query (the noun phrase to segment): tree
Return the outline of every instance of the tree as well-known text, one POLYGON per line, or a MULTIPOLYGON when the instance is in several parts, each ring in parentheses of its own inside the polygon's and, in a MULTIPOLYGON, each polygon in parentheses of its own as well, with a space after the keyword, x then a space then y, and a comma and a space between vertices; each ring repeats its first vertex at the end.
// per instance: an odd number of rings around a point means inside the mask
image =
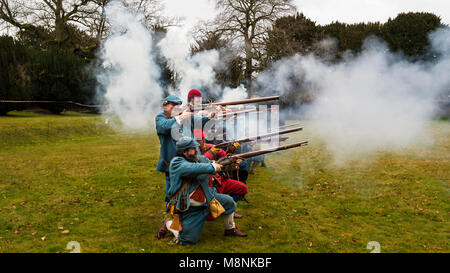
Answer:
MULTIPOLYGON (((0 38, 0 99, 5 100, 26 100, 31 99, 31 91, 29 87, 29 77, 27 73, 27 64, 29 57, 25 47, 16 41, 12 37, 2 36, 0 38)), ((17 109, 15 105, 0 104, 0 115, 4 115, 11 110, 17 109)))
POLYGON ((408 56, 415 58, 424 54, 429 46, 428 35, 430 32, 442 25, 440 17, 437 16, 431 13, 423 13, 425 12, 417 13, 410 12, 408 13, 400 13, 395 19, 390 19, 384 24, 382 32, 382 37, 387 41, 393 51, 401 50, 408 56))
POLYGON ((320 26, 319 30, 322 34, 323 37, 327 37, 335 39, 337 42, 337 49, 333 57, 338 61, 343 54, 348 51, 352 51, 354 53, 358 53, 362 48, 363 43, 365 39, 371 35, 381 37, 381 33, 383 25, 378 22, 374 22, 350 24, 342 23, 337 21, 324 26, 320 26))
POLYGON ((276 19, 280 17, 292 14, 295 10, 291 0, 217 0, 216 8, 220 11, 213 23, 214 31, 222 35, 232 43, 235 43, 240 48, 245 61, 244 78, 246 79, 250 94, 252 93, 251 86, 252 76, 255 70, 255 66, 264 54, 263 49, 264 41, 267 36, 267 30, 276 19))
POLYGON ((49 0, 35 1, 13 0, 0 0, 0 18, 21 30, 31 30, 35 29, 39 26, 43 26, 54 31, 55 42, 62 43, 68 38, 66 27, 69 22, 81 22, 85 14, 94 13, 96 8, 95 2, 88 0, 49 0))
MULTIPOLYGON (((127 7, 135 11, 143 14, 143 24, 149 29, 168 28, 166 27, 177 25, 179 22, 179 18, 166 16, 163 14, 164 8, 163 0, 122 0, 122 3, 127 7)), ((110 25, 106 19, 104 7, 113 0, 92 0, 97 4, 98 8, 97 12, 91 15, 89 20, 84 25, 88 29, 91 36, 96 37, 99 42, 104 37, 109 33, 110 25)))
MULTIPOLYGON (((109 29, 108 23, 105 17, 105 6, 112 0, 0 0, 0 21, 2 20, 8 24, 17 28, 19 32, 26 33, 26 36, 41 40, 52 38, 48 42, 54 43, 59 47, 70 45, 74 50, 85 50, 92 51, 96 49, 101 39, 105 37, 109 29), (73 34, 80 34, 80 32, 85 33, 92 38, 87 45, 77 43, 83 35, 79 35, 73 39, 73 34)), ((171 19, 163 16, 162 11, 164 7, 161 0, 137 0, 127 1, 123 0, 124 4, 138 12, 144 13, 144 23, 150 28, 155 25, 169 25, 174 23, 176 19, 171 19)), ((85 42, 90 39, 84 39, 85 42)))
POLYGON ((296 15, 279 18, 274 23, 272 29, 268 32, 268 36, 265 43, 266 59, 267 65, 286 56, 291 56, 297 53, 306 54, 311 53, 314 48, 314 44, 318 41, 323 38, 319 29, 315 22, 311 20, 302 14, 297 13, 296 15))
POLYGON ((209 50, 217 50, 219 53, 219 58, 222 62, 222 65, 214 68, 217 82, 218 83, 224 86, 235 88, 240 85, 243 78, 243 71, 244 73, 243 65, 244 61, 233 49, 229 47, 227 40, 223 38, 221 34, 216 32, 203 32, 203 30, 199 30, 201 34, 197 38, 196 36, 195 45, 191 46, 191 53, 194 54, 198 52, 209 50))

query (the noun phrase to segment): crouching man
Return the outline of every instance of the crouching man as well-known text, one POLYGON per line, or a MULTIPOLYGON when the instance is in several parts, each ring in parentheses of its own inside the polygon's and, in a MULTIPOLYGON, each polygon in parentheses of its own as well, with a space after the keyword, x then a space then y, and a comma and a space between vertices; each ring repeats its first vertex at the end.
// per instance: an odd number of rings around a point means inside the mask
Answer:
POLYGON ((248 235, 239 231, 235 225, 234 218, 234 212, 236 209, 236 204, 230 196, 217 193, 215 188, 209 187, 209 175, 215 174, 221 170, 221 165, 210 161, 205 157, 198 154, 198 145, 195 139, 189 138, 181 138, 176 145, 177 152, 175 156, 172 160, 169 167, 170 179, 168 193, 171 197, 169 204, 170 214, 174 215, 174 220, 165 220, 158 233, 158 238, 162 238, 170 230, 182 245, 190 244, 194 244, 198 242, 206 218, 210 213, 215 214, 222 209, 219 214, 223 212, 225 231, 224 235, 244 237, 248 235))

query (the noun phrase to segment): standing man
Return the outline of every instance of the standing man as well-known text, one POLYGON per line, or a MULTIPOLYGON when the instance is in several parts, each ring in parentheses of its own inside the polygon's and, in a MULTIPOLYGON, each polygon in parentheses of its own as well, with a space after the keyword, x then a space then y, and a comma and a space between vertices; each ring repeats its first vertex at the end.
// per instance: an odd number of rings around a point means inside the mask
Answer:
POLYGON ((165 173, 165 192, 166 196, 165 201, 168 202, 169 200, 167 193, 168 189, 169 177, 169 168, 170 162, 176 152, 176 140, 172 136, 172 127, 179 126, 180 122, 192 116, 192 113, 188 112, 184 112, 179 115, 175 117, 172 117, 172 112, 176 106, 181 105, 182 103, 181 99, 174 95, 170 95, 163 100, 163 112, 159 113, 155 118, 156 130, 161 146, 160 153, 156 170, 165 173))

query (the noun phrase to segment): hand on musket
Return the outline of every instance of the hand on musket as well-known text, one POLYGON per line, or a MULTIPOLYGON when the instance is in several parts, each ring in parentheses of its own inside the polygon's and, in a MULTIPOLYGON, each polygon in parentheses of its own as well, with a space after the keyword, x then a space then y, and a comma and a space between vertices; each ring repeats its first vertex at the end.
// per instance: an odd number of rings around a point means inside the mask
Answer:
POLYGON ((184 111, 180 113, 178 117, 180 121, 184 120, 192 116, 193 114, 194 113, 187 110, 184 110, 184 111))
POLYGON ((236 156, 227 155, 229 156, 223 157, 217 161, 220 164, 229 170, 234 170, 239 169, 239 165, 241 164, 244 159, 240 157, 235 155, 236 156))
POLYGON ((227 151, 232 154, 236 151, 237 147, 238 149, 241 144, 240 142, 235 142, 233 143, 229 146, 227 147, 227 151))
POLYGON ((192 112, 188 106, 182 106, 178 105, 174 107, 171 113, 171 117, 181 117, 181 116, 183 117, 179 119, 181 120, 185 119, 193 114, 189 115, 186 113, 192 112))
POLYGON ((200 116, 206 116, 211 114, 206 110, 200 110, 202 111, 198 111, 196 114, 200 116))
MULTIPOLYGON (((240 164, 244 161, 243 160, 242 158, 237 158, 235 162, 228 166, 228 169, 233 170, 238 170, 240 168, 240 164)), ((225 168, 227 168, 226 165, 225 168)))
POLYGON ((221 171, 222 167, 222 165, 218 163, 214 162, 211 163, 214 168, 216 172, 217 173, 221 171))
POLYGON ((217 113, 222 112, 222 114, 227 111, 232 111, 224 108, 220 105, 212 105, 213 108, 208 110, 203 110, 198 112, 199 115, 209 115, 207 116, 211 119, 215 117, 216 117, 217 113))

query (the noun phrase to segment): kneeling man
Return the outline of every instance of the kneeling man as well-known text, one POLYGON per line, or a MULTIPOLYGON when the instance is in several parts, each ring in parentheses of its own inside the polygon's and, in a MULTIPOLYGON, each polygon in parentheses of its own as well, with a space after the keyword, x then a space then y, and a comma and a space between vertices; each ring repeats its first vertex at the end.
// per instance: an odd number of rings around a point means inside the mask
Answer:
POLYGON ((234 212, 236 208, 236 204, 231 196, 217 193, 215 188, 209 186, 209 175, 215 174, 221 170, 221 165, 210 161, 205 157, 198 154, 198 146, 197 141, 191 138, 182 138, 177 142, 176 147, 177 151, 175 156, 170 163, 170 180, 168 190, 174 210, 175 220, 165 221, 158 232, 158 238, 162 237, 170 230, 182 245, 189 244, 194 244, 198 242, 206 218, 210 213, 210 203, 217 201, 222 205, 225 210, 224 214, 224 221, 225 231, 224 235, 245 237, 247 235, 239 231, 235 225, 234 218, 234 212))

